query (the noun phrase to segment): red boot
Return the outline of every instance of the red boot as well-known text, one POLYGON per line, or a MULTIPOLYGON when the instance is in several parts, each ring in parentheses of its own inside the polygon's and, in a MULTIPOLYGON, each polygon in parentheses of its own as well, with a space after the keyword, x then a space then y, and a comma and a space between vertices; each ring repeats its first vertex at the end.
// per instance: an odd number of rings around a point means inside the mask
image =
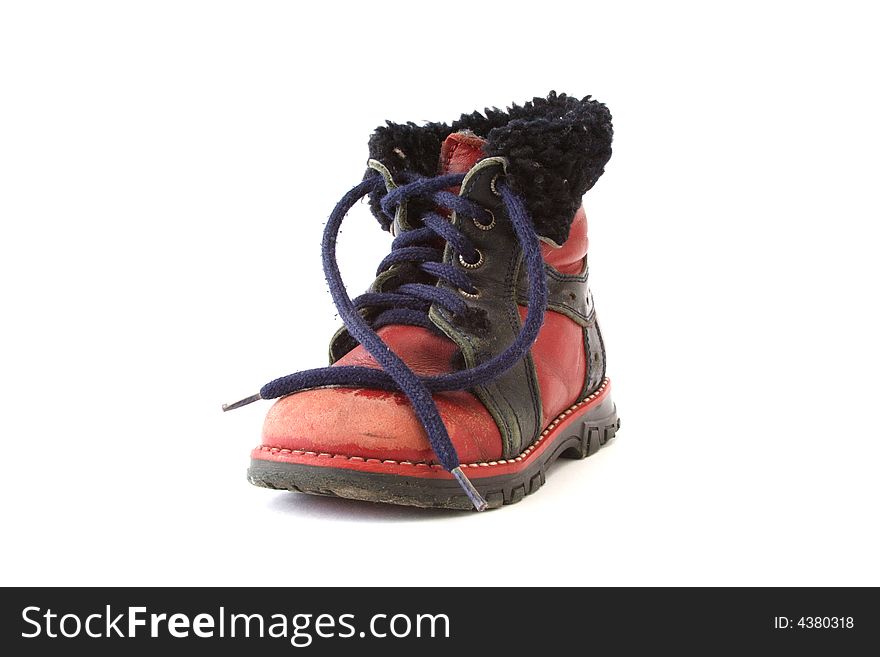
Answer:
POLYGON ((579 199, 597 180, 611 154, 612 120, 604 104, 553 94, 505 111, 468 114, 452 124, 390 125, 377 129, 370 141, 370 162, 365 180, 342 199, 329 220, 324 241, 325 274, 345 325, 331 340, 331 367, 290 375, 267 384, 258 394, 224 410, 261 398, 280 398, 267 414, 261 445, 253 450, 249 478, 256 486, 426 507, 478 509, 516 502, 543 485, 547 468, 557 457, 584 458, 614 437, 619 423, 605 374, 605 353, 588 285, 587 221, 579 199), (335 262, 336 233, 347 210, 367 193, 378 221, 396 237, 368 293, 352 301, 344 291, 335 262))

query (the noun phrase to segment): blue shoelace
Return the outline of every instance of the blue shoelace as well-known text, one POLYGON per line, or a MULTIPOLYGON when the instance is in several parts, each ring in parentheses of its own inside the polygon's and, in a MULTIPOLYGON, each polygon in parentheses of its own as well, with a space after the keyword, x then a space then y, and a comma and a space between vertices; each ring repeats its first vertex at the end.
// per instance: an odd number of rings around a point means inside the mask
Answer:
POLYGON ((544 264, 534 226, 522 200, 500 179, 496 185, 522 252, 529 283, 527 315, 515 340, 499 355, 474 367, 440 375, 420 378, 375 333, 382 325, 406 324, 435 329, 427 314, 433 303, 454 314, 467 312, 468 308, 463 296, 478 294, 465 269, 443 262, 443 249, 436 246, 439 238, 450 246, 463 265, 478 263, 483 256, 444 214, 452 212, 486 225, 495 218, 477 203, 447 190, 462 184, 465 174, 452 174, 428 178, 408 178, 404 184, 385 193, 384 179, 378 175, 366 179, 343 196, 330 215, 322 240, 323 269, 336 307, 351 337, 362 345, 383 369, 354 366, 326 367, 302 371, 273 380, 262 387, 259 393, 223 407, 225 412, 261 399, 274 399, 307 389, 326 387, 361 387, 404 392, 422 425, 439 463, 454 476, 478 511, 486 508, 486 501, 461 470, 458 455, 431 394, 438 391, 469 390, 494 380, 526 356, 543 324, 547 292, 544 264), (344 217, 359 200, 373 192, 383 194, 380 205, 390 225, 397 208, 407 203, 412 216, 412 200, 430 203, 430 209, 420 213, 415 228, 401 232, 393 241, 391 251, 378 267, 378 274, 397 264, 411 263, 432 280, 447 283, 450 287, 421 282, 403 282, 392 291, 367 293, 352 300, 347 294, 336 259, 337 238, 344 217), (364 308, 381 309, 369 322, 360 312, 364 308))

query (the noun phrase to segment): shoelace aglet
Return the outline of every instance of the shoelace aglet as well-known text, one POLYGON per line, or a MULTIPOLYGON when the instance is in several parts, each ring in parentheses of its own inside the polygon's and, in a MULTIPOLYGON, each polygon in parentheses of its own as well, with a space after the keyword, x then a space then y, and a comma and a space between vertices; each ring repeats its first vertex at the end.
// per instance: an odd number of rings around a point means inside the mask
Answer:
POLYGON ((478 512, 484 511, 488 507, 488 503, 464 473, 459 466, 450 471, 466 494, 478 512))
POLYGON ((262 399, 260 393, 258 393, 245 398, 230 404, 223 404, 222 409, 224 412, 236 409, 260 400, 262 399))

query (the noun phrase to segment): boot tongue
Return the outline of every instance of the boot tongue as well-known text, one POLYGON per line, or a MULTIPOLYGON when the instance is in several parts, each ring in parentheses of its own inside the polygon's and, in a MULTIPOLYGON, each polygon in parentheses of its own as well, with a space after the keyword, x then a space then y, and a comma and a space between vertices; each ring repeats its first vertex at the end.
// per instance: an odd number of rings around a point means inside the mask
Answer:
POLYGON ((469 131, 461 131, 449 135, 442 144, 440 153, 439 170, 439 175, 466 173, 480 160, 484 158, 483 148, 486 144, 486 140, 469 131))

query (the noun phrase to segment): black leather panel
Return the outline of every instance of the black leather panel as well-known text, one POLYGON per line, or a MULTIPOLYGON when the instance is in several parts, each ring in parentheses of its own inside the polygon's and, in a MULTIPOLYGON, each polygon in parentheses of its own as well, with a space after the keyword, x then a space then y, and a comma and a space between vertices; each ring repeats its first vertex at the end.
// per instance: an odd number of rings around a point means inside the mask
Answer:
MULTIPOLYGON (((584 269, 580 274, 574 275, 562 274, 549 265, 545 265, 548 287, 548 308, 565 315, 582 326, 587 326, 593 311, 592 300, 588 287, 588 269, 585 261, 584 269)), ((518 302, 522 305, 527 305, 528 276, 524 270, 520 275, 517 285, 517 294, 518 302)))
POLYGON ((587 362, 587 374, 584 389, 580 399, 584 399, 598 389, 606 374, 606 356, 604 344, 598 322, 594 312, 584 331, 585 351, 587 362))
MULTIPOLYGON (((465 182, 464 194, 494 213, 496 225, 490 230, 480 230, 470 218, 453 216, 456 225, 484 255, 484 265, 466 272, 481 294, 477 299, 463 297, 470 309, 483 313, 488 327, 482 330, 473 328, 471 324, 436 306, 431 309, 430 317, 461 349, 467 367, 472 367, 499 354, 513 342, 521 328, 516 291, 522 265, 522 254, 500 199, 491 190, 491 180, 503 171, 501 161, 484 159, 465 182)), ((499 428, 503 442, 503 454, 505 458, 518 455, 538 437, 542 421, 541 400, 533 361, 529 355, 496 380, 473 391, 491 413, 499 428)), ((457 255, 447 245, 444 262, 457 263, 457 255)))

